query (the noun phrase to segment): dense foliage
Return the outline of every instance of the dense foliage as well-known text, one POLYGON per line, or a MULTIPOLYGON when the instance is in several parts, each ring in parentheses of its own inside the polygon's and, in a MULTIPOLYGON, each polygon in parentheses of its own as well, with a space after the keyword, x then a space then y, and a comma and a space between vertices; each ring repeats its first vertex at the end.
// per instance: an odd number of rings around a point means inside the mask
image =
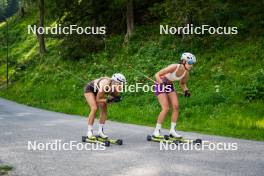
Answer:
MULTIPOLYGON (((244 0, 240 1, 212 0, 204 0, 194 1, 186 0, 182 1, 176 0, 134 0, 134 14, 135 24, 138 26, 151 25, 168 24, 176 26, 185 26, 188 24, 200 25, 205 24, 209 24, 212 26, 235 26, 239 28, 240 36, 255 35, 263 35, 264 19, 263 9, 264 3, 263 1, 250 1, 244 0)), ((51 1, 47 0, 47 13, 52 20, 57 19, 58 23, 66 25, 73 24, 77 24, 80 26, 107 26, 107 35, 118 34, 125 34, 126 30, 126 0, 115 0, 111 1, 103 0, 80 1, 72 0, 68 1, 60 0, 51 1)), ((79 58, 84 56, 87 52, 96 51, 104 48, 103 37, 92 37, 73 35, 67 35, 63 46, 62 54, 63 53, 71 58, 79 58), (94 42, 94 45, 89 44, 94 42)), ((206 45, 211 45, 213 40, 209 40, 206 45)), ((190 36, 195 40, 197 36, 190 36)), ((206 37, 204 40, 208 41, 206 37)))

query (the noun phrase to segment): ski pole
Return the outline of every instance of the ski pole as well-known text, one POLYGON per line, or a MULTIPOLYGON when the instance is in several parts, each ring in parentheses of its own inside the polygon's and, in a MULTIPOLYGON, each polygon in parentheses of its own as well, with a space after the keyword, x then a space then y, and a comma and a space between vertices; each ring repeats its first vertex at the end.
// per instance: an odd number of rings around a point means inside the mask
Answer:
POLYGON ((68 71, 64 70, 59 67, 57 67, 60 71, 68 74, 79 80, 83 82, 87 82, 86 81, 76 76, 72 73, 68 71))
POLYGON ((130 66, 129 67, 135 71, 143 76, 149 80, 155 83, 156 83, 156 81, 147 76, 143 73, 137 70, 130 66))

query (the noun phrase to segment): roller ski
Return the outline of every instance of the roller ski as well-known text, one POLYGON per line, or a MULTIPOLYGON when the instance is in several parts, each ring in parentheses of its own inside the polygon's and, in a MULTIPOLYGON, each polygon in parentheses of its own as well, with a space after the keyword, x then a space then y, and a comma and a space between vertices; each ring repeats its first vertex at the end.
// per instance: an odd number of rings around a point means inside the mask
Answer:
POLYGON ((104 138, 98 135, 96 137, 98 141, 105 142, 109 142, 110 144, 123 145, 123 140, 122 139, 118 139, 110 138, 108 137, 104 138))
POLYGON ((99 131, 97 136, 94 137, 96 137, 98 141, 105 142, 107 141, 112 144, 121 145, 123 144, 123 140, 121 139, 119 139, 109 138, 104 132, 102 127, 99 131))
POLYGON ((168 136, 166 135, 167 140, 172 141, 177 144, 185 143, 189 143, 201 145, 202 144, 202 140, 198 138, 199 139, 192 140, 194 139, 189 139, 181 137, 175 137, 172 135, 168 135, 168 136))
POLYGON ((147 141, 159 142, 172 143, 178 143, 178 141, 174 140, 176 141, 170 140, 169 141, 169 137, 167 135, 161 136, 147 135, 147 141))
POLYGON ((187 143, 198 144, 198 145, 202 144, 202 140, 200 139, 195 139, 195 140, 183 138, 181 135, 177 133, 175 129, 171 129, 167 138, 168 138, 168 140, 174 141, 178 144, 183 143, 187 143))
POLYGON ((200 139, 195 139, 195 140, 183 138, 184 137, 179 138, 176 138, 168 135, 160 136, 148 135, 147 137, 147 141, 159 142, 163 142, 174 143, 178 145, 179 144, 187 143, 198 144, 198 145, 202 144, 202 140, 200 139))
POLYGON ((160 135, 160 132, 158 131, 156 131, 152 134, 154 135, 148 135, 147 137, 147 141, 162 142, 174 143, 178 145, 179 144, 184 143, 201 144, 202 144, 202 140, 201 139, 197 139, 193 140, 184 138, 180 135, 175 132, 177 131, 171 132, 173 131, 170 131, 170 135, 160 135))
POLYGON ((95 136, 91 137, 86 136, 82 136, 82 142, 91 143, 95 143, 105 145, 103 146, 109 147, 110 146, 110 142, 109 141, 105 141, 97 140, 99 139, 95 136))
MULTIPOLYGON (((98 139, 97 137, 93 135, 93 130, 88 130, 87 135, 88 136, 82 136, 82 142, 92 143, 96 143, 101 144, 108 147, 110 146, 110 142, 108 141, 104 141, 98 140, 98 139)), ((102 136, 103 137, 108 137, 105 135, 103 136, 103 133, 102 136)), ((100 136, 100 133, 99 134, 100 136)))
POLYGON ((174 143, 177 141, 169 140, 169 136, 166 135, 162 136, 164 135, 160 135, 160 130, 156 130, 158 131, 154 131, 153 135, 148 135, 147 137, 147 141, 159 142, 163 142, 174 143))

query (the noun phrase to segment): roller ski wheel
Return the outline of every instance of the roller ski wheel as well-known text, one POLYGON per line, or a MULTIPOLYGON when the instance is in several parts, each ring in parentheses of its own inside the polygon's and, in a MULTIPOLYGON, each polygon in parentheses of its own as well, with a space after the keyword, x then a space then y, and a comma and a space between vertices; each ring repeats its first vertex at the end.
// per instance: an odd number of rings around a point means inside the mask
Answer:
POLYGON ((116 143, 119 145, 123 145, 123 140, 121 139, 117 139, 116 143))
POLYGON ((202 139, 198 139, 200 138, 197 139, 192 142, 195 144, 201 145, 202 143, 202 139))
POLYGON ((110 146, 110 142, 109 141, 105 141, 104 144, 105 146, 109 147, 110 146))
POLYGON ((96 138, 96 137, 92 139, 91 139, 86 136, 82 136, 82 142, 91 143, 96 143, 101 144, 107 147, 111 146, 110 145, 110 142, 108 141, 101 141, 96 138))
POLYGON ((175 145, 181 145, 179 144, 184 143, 180 140, 174 140, 173 143, 177 144, 175 145))
POLYGON ((152 136, 151 135, 147 135, 147 141, 151 141, 152 140, 152 136))
POLYGON ((82 142, 86 142, 86 138, 88 138, 86 136, 82 136, 82 142))
POLYGON ((97 140, 104 142, 107 141, 112 144, 121 145, 123 145, 123 140, 122 139, 118 139, 108 138, 110 137, 106 138, 103 138, 99 136, 96 136, 97 140))

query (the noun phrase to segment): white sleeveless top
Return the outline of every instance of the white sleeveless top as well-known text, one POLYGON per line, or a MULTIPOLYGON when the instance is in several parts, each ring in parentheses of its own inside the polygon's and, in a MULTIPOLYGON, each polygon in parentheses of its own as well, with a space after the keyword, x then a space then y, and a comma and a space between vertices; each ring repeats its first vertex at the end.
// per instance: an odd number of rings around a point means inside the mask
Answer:
POLYGON ((171 73, 167 73, 165 76, 169 81, 180 81, 186 74, 186 69, 184 72, 179 78, 176 74, 180 66, 180 64, 176 64, 177 66, 176 70, 175 71, 171 73))

